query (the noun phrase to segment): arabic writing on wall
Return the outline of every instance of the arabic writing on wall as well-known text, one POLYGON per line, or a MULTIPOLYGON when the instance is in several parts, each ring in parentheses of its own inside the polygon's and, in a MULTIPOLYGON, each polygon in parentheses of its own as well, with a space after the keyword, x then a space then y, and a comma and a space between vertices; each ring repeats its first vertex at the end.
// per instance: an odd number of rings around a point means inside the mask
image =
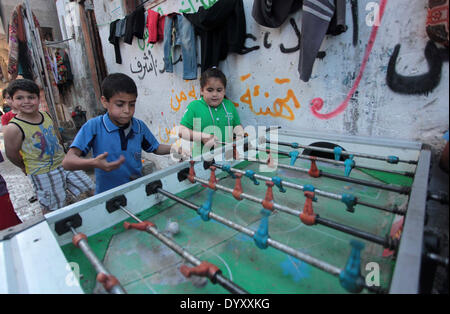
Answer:
MULTIPOLYGON (((295 119, 294 109, 289 105, 289 101, 292 101, 295 109, 300 109, 300 103, 297 98, 294 92, 291 88, 288 89, 285 98, 276 98, 272 105, 272 109, 269 105, 265 109, 261 108, 257 111, 255 110, 253 102, 256 97, 260 99, 262 94, 267 100, 270 96, 270 93, 267 92, 261 93, 261 85, 254 85, 252 94, 250 87, 247 87, 246 92, 240 97, 240 101, 248 105, 251 112, 257 116, 263 115, 264 116, 270 115, 271 117, 278 118, 282 118, 291 121, 295 119)), ((278 85, 282 85, 287 84, 291 82, 291 80, 287 78, 279 79, 281 78, 275 78, 274 83, 278 85)), ((241 76, 241 81, 244 82, 250 78, 252 74, 249 74, 241 76)))

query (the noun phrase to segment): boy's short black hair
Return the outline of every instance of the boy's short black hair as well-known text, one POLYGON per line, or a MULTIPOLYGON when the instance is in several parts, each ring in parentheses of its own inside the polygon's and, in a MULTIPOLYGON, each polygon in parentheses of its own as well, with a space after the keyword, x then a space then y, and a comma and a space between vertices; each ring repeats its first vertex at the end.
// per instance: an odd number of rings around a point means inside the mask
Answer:
POLYGON ((7 86, 6 89, 5 87, 2 91, 2 98, 5 99, 7 94, 9 95, 9 91, 7 86))
POLYGON ((131 94, 138 95, 137 91, 137 87, 133 79, 125 74, 121 73, 114 73, 109 75, 103 80, 101 88, 102 90, 102 95, 109 101, 111 97, 112 97, 116 94, 123 92, 124 93, 131 94))
POLYGON ((11 98, 13 98, 14 94, 18 91, 20 90, 28 92, 32 94, 36 94, 39 98, 40 96, 40 89, 38 85, 33 81, 28 79, 19 79, 12 81, 8 86, 8 92, 11 98))

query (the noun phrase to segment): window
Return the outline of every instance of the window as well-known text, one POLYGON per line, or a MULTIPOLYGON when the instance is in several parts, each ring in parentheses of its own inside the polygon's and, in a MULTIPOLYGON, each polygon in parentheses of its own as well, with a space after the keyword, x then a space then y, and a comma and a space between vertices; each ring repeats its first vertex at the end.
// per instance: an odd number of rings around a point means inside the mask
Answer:
POLYGON ((41 27, 42 35, 43 35, 43 39, 47 41, 53 41, 53 29, 48 27, 41 27))

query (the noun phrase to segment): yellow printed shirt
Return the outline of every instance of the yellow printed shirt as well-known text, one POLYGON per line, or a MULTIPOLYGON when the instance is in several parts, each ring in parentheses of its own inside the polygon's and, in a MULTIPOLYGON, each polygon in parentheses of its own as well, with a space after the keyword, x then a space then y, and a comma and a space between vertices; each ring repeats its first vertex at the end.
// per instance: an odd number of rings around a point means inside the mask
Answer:
POLYGON ((65 155, 63 147, 59 143, 54 127, 53 122, 48 113, 39 111, 42 117, 41 123, 31 123, 16 117, 15 117, 9 122, 16 124, 20 129, 23 135, 23 141, 20 152, 23 158, 27 174, 32 175, 36 175, 46 173, 55 169, 60 166, 65 155))

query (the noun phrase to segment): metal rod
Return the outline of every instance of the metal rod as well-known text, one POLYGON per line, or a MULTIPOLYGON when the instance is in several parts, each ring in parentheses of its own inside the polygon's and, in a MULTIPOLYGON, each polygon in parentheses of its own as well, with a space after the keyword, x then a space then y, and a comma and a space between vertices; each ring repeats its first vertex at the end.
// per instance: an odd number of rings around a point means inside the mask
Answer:
MULTIPOLYGON (((78 243, 78 247, 82 250, 86 257, 94 268, 97 273, 102 273, 110 277, 110 273, 103 264, 97 257, 90 247, 85 239, 81 239, 78 243)), ((125 290, 119 283, 113 286, 109 292, 112 294, 126 294, 125 290)), ((71 226, 69 221, 68 225, 74 236, 80 234, 71 226)))
MULTIPOLYGON (((339 268, 300 252, 290 247, 269 238, 268 243, 271 246, 279 250, 292 256, 308 263, 320 269, 330 273, 336 276, 340 274, 341 270, 339 268)), ((212 212, 210 212, 209 217, 231 228, 247 235, 248 236, 253 238, 255 231, 254 231, 243 226, 235 223, 212 212)), ((156 191, 196 211, 200 208, 200 207, 171 193, 160 188, 156 191)))
MULTIPOLYGON (((147 225, 146 232, 154 236, 162 242, 176 253, 186 260, 192 264, 196 266, 200 265, 202 261, 196 258, 196 257, 159 231, 154 227, 147 225)), ((243 289, 219 273, 215 275, 214 280, 227 290, 232 293, 237 294, 248 294, 250 293, 243 289)), ((126 208, 120 205, 120 207, 123 211, 131 217, 140 223, 143 221, 141 220, 126 208)))
MULTIPOLYGON (((354 168, 366 169, 395 174, 411 177, 415 175, 411 172, 399 171, 382 169, 365 166, 357 165, 355 161, 355 165, 354 168)), ((345 166, 345 163, 341 161, 338 161, 326 158, 308 156, 306 155, 298 155, 298 158, 308 160, 314 160, 336 165, 341 166, 345 166)), ((289 153, 284 151, 275 150, 277 151, 275 151, 271 149, 263 149, 265 150, 260 150, 267 153, 274 153, 290 157, 289 153)))
POLYGON ((449 261, 448 257, 441 256, 437 254, 428 252, 426 255, 426 257, 436 262, 442 266, 447 267, 448 267, 449 263, 449 261))
MULTIPOLYGON (((404 215, 406 213, 395 208, 392 209, 362 201, 357 198, 355 203, 365 206, 377 209, 396 214, 404 215)), ((315 193, 322 196, 340 201, 342 200, 342 196, 334 193, 323 191, 319 189, 315 189, 315 193)), ((305 186, 300 185, 287 181, 283 181, 283 186, 289 187, 295 189, 303 191, 305 186)), ((257 174, 255 174, 255 178, 262 180, 271 181, 272 178, 257 174)), ((231 171, 245 175, 245 171, 239 170, 241 169, 230 168, 231 171)), ((217 164, 213 164, 216 168, 222 169, 222 165, 217 164)), ((297 169, 301 171, 308 172, 307 169, 298 168, 297 169)), ((296 170, 292 168, 297 168, 289 165, 289 169, 296 170)), ((285 165, 278 164, 280 167, 285 165)), ((259 161, 262 163, 267 164, 266 163, 259 161)))
MULTIPOLYGON (((320 176, 328 177, 337 180, 368 186, 386 190, 403 194, 407 194, 410 192, 410 188, 405 186, 398 186, 369 181, 361 179, 354 178, 333 174, 320 170, 320 176)), ((277 164, 277 167, 307 173, 309 172, 309 169, 302 168, 283 164, 277 164)), ((245 159, 243 160, 254 161, 267 165, 268 163, 263 161, 250 159, 245 159)))
MULTIPOLYGON (((295 144, 286 142, 282 142, 278 141, 278 142, 266 140, 266 143, 284 146, 288 146, 293 148, 297 148, 300 147, 300 148, 312 150, 320 152, 330 153, 334 154, 334 150, 332 149, 325 148, 312 146, 303 145, 296 143, 295 144)), ((364 158, 379 160, 388 162, 389 158, 388 157, 370 154, 355 152, 346 151, 342 151, 341 154, 344 155, 348 155, 346 156, 352 155, 364 158)), ((410 164, 417 164, 417 161, 411 160, 403 160, 399 159, 398 162, 400 162, 410 164)))
POLYGON ((407 194, 412 190, 408 187, 404 186, 399 186, 391 185, 375 182, 360 179, 341 176, 321 171, 322 176, 338 180, 340 180, 352 183, 364 185, 389 191, 394 192, 401 194, 407 194))
MULTIPOLYGON (((342 232, 351 234, 358 237, 381 245, 386 248, 390 246, 388 242, 384 238, 359 230, 355 228, 343 225, 339 223, 333 222, 326 219, 317 217, 316 219, 316 223, 321 224, 342 232)), ((295 210, 283 205, 273 203, 273 208, 292 215, 299 217, 302 211, 295 210)), ((264 201, 260 198, 258 198, 248 194, 243 193, 239 195, 241 197, 260 204, 264 201)), ((216 188, 229 193, 232 195, 233 189, 228 188, 218 184, 215 184, 216 188)), ((209 185, 209 182, 198 177, 194 176, 194 180, 205 185, 209 185)))
MULTIPOLYGON (((303 261, 334 276, 339 277, 342 269, 296 250, 293 248, 268 237, 267 244, 272 247, 293 257, 303 261)), ((254 231, 220 216, 211 211, 209 214, 209 218, 213 219, 227 226, 252 238, 256 232, 254 231)), ((167 197, 180 203, 193 210, 197 211, 201 207, 158 187, 157 192, 167 197)), ((360 277, 360 284, 365 288, 372 292, 383 293, 384 289, 373 289, 365 284, 364 279, 360 277)))

